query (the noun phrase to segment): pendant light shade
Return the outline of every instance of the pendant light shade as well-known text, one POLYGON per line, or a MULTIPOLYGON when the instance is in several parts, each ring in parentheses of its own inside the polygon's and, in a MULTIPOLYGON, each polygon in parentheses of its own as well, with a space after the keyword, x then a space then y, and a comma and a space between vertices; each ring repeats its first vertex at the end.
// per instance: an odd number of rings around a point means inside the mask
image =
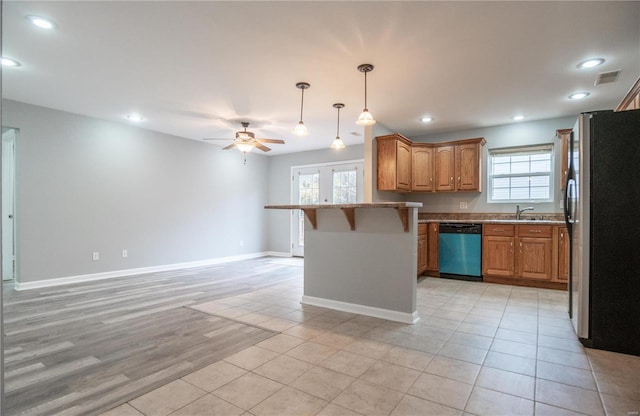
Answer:
POLYGON ((299 122, 293 130, 293 133, 297 135, 302 136, 308 135, 308 131, 306 127, 303 122, 303 116, 304 94, 304 90, 309 88, 311 84, 304 82, 300 82, 296 84, 297 88, 301 89, 301 103, 300 118, 299 122))
POLYGON ((360 126, 368 126, 375 125, 376 121, 368 110, 367 105, 367 73, 372 71, 374 68, 374 66, 370 64, 363 64, 356 67, 359 71, 364 73, 365 77, 365 105, 363 111, 357 119, 356 124, 360 126))
POLYGON ((340 103, 336 103, 332 106, 338 110, 337 123, 337 133, 336 137, 330 147, 333 149, 338 150, 345 148, 345 145, 342 140, 339 136, 339 124, 340 116, 339 118, 340 110, 340 109, 344 107, 344 104, 340 103))

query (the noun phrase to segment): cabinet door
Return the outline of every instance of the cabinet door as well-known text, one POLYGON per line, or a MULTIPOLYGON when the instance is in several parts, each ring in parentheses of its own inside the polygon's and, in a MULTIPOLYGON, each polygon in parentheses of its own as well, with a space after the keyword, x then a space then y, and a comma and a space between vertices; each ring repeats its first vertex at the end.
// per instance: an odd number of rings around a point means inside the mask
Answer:
POLYGON ((518 239, 518 253, 517 257, 518 277, 545 280, 550 280, 552 275, 552 238, 532 238, 524 237, 518 239))
POLYGON ((487 275, 509 277, 514 277, 515 273, 514 262, 514 237, 492 236, 485 236, 483 239, 483 257, 482 262, 483 274, 487 275))
POLYGON ((411 161, 412 157, 411 152, 411 146, 399 140, 396 143, 396 157, 397 181, 396 186, 398 190, 411 191, 411 161))
POLYGON ((455 157, 454 146, 440 146, 435 148, 434 163, 435 161, 435 191, 455 191, 455 186, 454 180, 455 172, 455 163, 454 165, 455 157))
POLYGON ((563 190, 565 189, 568 172, 569 164, 569 143, 570 135, 573 129, 560 129, 556 131, 556 136, 560 139, 561 143, 561 162, 560 189, 563 190))
POLYGON ((480 183, 481 179, 480 170, 480 153, 481 149, 479 145, 474 144, 455 145, 455 186, 457 191, 480 191, 480 183))
POLYGON ((418 259, 417 271, 419 275, 423 273, 427 268, 427 246, 428 248, 427 239, 427 235, 418 235, 418 251, 417 255, 418 259))
POLYGON ((427 270, 434 271, 439 271, 439 223, 429 223, 428 226, 427 258, 427 270))
POLYGON ((559 227, 558 232, 558 272, 557 279, 563 282, 567 282, 569 278, 569 238, 566 227, 559 227))
POLYGON ((412 155, 412 167, 411 190, 414 191, 433 191, 433 148, 414 144, 411 149, 412 155))

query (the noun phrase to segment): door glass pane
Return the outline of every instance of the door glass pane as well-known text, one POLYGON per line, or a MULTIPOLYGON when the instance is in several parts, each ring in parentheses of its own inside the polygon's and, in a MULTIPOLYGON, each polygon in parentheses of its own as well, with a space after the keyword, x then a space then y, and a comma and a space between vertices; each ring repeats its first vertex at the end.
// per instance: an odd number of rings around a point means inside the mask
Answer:
POLYGON ((333 203, 340 204, 353 203, 357 203, 357 191, 356 178, 357 173, 356 170, 351 170, 347 171, 333 171, 333 203))

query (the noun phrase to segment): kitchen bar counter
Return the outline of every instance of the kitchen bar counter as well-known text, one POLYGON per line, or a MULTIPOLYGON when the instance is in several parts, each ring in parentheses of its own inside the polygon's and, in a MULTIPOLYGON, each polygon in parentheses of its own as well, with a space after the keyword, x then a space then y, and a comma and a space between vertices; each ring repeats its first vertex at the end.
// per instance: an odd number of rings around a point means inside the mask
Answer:
POLYGON ((378 203, 315 205, 266 205, 266 209, 282 210, 301 209, 305 214, 304 245, 304 293, 301 303, 413 324, 418 320, 416 305, 417 245, 417 228, 418 210, 423 204, 414 202, 380 202, 378 203))
POLYGON ((405 232, 409 232, 409 221, 408 214, 410 208, 418 208, 422 207, 422 203, 412 202, 376 202, 374 203, 335 204, 311 204, 299 205, 295 204, 283 205, 266 205, 264 209, 301 209, 311 224, 315 231, 317 228, 317 209, 340 209, 344 214, 349 224, 352 231, 355 231, 356 226, 355 217, 355 209, 386 208, 394 208, 398 214, 403 226, 405 232))

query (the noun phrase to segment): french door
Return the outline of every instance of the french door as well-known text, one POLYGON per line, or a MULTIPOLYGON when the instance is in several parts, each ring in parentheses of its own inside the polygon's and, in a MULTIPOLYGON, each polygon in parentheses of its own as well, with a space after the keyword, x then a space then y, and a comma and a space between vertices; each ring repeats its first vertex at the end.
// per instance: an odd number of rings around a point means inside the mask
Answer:
MULTIPOLYGON (((350 161, 346 162, 292 167, 292 204, 342 204, 362 202, 363 198, 363 161, 350 161)), ((297 256, 304 256, 304 213, 300 210, 293 210, 291 227, 292 233, 292 255, 297 256)))

